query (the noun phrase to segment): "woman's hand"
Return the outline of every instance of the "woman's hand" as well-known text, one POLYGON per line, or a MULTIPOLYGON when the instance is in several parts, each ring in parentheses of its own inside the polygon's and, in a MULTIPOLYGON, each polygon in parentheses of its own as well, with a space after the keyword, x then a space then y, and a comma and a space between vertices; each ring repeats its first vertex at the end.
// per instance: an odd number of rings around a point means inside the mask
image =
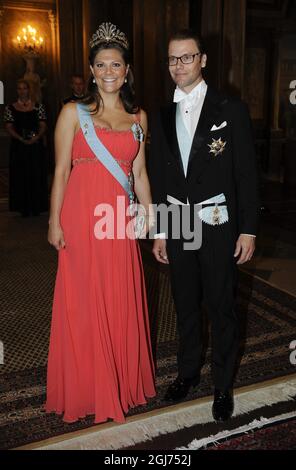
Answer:
POLYGON ((49 221, 48 242, 58 250, 65 247, 65 243, 63 231, 60 222, 60 217, 66 188, 71 170, 71 160, 72 148, 75 130, 78 122, 77 112, 75 103, 69 103, 63 107, 59 115, 55 131, 55 173, 52 185, 51 198, 51 204, 49 221))
POLYGON ((59 224, 55 224, 49 223, 48 238, 48 242, 52 245, 58 250, 62 249, 60 248, 65 248, 65 243, 63 231, 60 225, 59 224))

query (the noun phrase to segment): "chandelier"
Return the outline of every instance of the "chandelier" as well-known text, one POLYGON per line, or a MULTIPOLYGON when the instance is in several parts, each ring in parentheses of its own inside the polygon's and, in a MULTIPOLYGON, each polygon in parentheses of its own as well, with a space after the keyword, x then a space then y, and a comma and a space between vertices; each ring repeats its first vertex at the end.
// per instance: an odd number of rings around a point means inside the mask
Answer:
POLYGON ((18 48, 23 54, 32 56, 37 55, 43 50, 44 44, 44 39, 37 31, 37 30, 30 25, 26 25, 28 26, 22 28, 22 32, 17 35, 14 41, 18 48))

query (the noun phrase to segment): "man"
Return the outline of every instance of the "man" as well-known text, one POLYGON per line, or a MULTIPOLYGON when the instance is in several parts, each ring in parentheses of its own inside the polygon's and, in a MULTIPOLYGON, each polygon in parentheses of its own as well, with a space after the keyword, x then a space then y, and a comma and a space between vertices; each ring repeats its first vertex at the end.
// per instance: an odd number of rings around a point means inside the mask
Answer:
POLYGON ((71 96, 68 97, 63 100, 63 105, 64 105, 70 102, 74 102, 80 100, 84 98, 85 86, 84 78, 80 75, 76 74, 78 75, 73 75, 71 78, 71 86, 72 92, 71 96))
POLYGON ((154 204, 173 202, 181 207, 190 207, 194 217, 200 217, 202 221, 202 233, 201 248, 192 250, 184 248, 184 237, 174 238, 171 233, 155 235, 153 253, 160 263, 169 263, 174 301, 176 306, 179 337, 178 366, 178 377, 168 388, 165 399, 175 401, 185 398, 191 387, 198 386, 202 346, 201 301, 205 302, 211 322, 212 350, 212 372, 215 389, 214 393, 213 416, 216 421, 225 421, 232 415, 233 409, 232 387, 238 347, 238 325, 234 308, 236 284, 236 266, 250 260, 254 252, 258 210, 255 155, 247 106, 237 99, 230 99, 207 85, 202 76, 202 71, 206 64, 207 58, 200 38, 191 31, 183 31, 171 37, 168 50, 168 64, 170 74, 176 85, 174 103, 162 109, 152 128, 149 170, 154 204))

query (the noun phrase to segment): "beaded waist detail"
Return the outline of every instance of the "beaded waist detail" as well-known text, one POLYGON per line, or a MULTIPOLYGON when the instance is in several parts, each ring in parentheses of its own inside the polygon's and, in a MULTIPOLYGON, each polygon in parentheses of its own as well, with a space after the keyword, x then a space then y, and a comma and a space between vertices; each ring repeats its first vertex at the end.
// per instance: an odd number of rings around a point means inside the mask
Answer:
MULTIPOLYGON (((81 158, 76 158, 72 160, 72 162, 73 166, 74 166, 81 163, 98 163, 98 159, 97 158, 87 157, 79 157, 81 158)), ((126 167, 130 170, 132 166, 132 162, 124 160, 116 159, 115 157, 115 159, 119 165, 122 165, 126 167)))

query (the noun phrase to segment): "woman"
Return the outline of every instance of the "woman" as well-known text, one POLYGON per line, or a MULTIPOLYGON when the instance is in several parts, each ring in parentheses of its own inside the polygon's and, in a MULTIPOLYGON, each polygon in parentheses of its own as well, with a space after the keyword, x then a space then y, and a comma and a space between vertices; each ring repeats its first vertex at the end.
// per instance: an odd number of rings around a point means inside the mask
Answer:
POLYGON ((43 105, 33 102, 30 98, 30 87, 28 82, 21 78, 17 83, 17 90, 18 100, 5 108, 4 119, 6 129, 12 138, 10 152, 9 181, 9 209, 12 211, 19 211, 23 217, 31 215, 39 215, 39 213, 48 209, 47 174, 47 168, 44 147, 41 139, 46 131, 46 113, 43 105))
MULTIPOLYGON (((117 209, 118 201, 128 201, 127 192, 100 160, 100 152, 94 153, 89 146, 88 133, 92 129, 96 146, 99 139, 126 180, 133 174, 135 192, 141 204, 147 209, 151 201, 149 185, 145 166, 144 143, 138 141, 140 125, 147 135, 147 119, 143 110, 138 113, 133 101, 132 77, 127 57, 128 47, 126 36, 109 23, 100 25, 90 44, 90 63, 91 77, 88 87, 88 97, 83 104, 69 103, 64 106, 59 116, 55 132, 56 166, 52 192, 48 240, 59 252, 59 262, 55 290, 48 367, 47 396, 46 410, 64 414, 63 421, 72 422, 89 414, 94 414, 96 423, 105 421, 109 418, 122 423, 129 408, 146 402, 146 397, 155 396, 154 372, 149 333, 149 325, 143 273, 138 244, 136 238, 124 236, 105 237, 98 227, 101 221, 98 217, 101 208, 107 205, 113 209, 116 228, 123 221, 117 209), (79 114, 83 108, 90 122, 84 125, 79 114), (131 127, 139 132, 133 133, 131 127)), ((124 215, 124 224, 129 225, 130 217, 124 215)))

